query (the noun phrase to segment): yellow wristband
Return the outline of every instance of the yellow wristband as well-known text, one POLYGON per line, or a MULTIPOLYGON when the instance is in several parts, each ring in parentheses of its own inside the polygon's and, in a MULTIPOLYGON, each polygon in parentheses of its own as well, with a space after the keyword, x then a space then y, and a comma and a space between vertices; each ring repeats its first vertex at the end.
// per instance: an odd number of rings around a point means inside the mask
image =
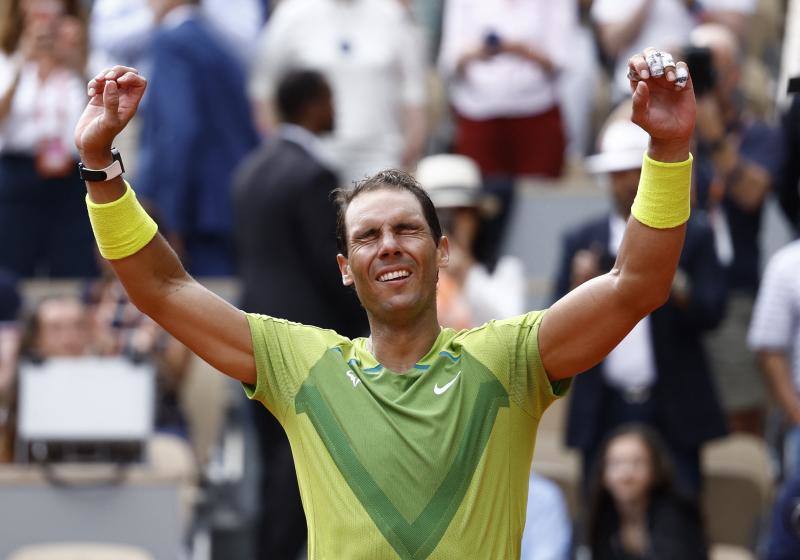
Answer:
POLYGON ((101 255, 106 259, 113 260, 121 259, 134 254, 140 250, 153 239, 157 232, 157 226, 138 201, 134 192, 126 180, 126 192, 122 197, 109 203, 101 204, 93 202, 87 193, 86 200, 90 220, 101 255))
POLYGON ((683 224, 689 219, 690 211, 692 165, 693 159, 692 154, 685 162, 666 163, 653 160, 645 154, 637 193, 631 211, 632 215, 641 223, 650 227, 660 229, 666 229, 676 227, 683 224))

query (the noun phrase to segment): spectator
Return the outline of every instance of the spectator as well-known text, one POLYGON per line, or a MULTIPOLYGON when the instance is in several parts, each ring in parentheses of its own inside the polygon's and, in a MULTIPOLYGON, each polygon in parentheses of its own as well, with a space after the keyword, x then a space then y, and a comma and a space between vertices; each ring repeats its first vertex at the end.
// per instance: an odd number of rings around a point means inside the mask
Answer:
POLYGON ((0 463, 9 462, 12 456, 10 442, 6 442, 6 427, 9 421, 12 398, 12 390, 19 349, 20 331, 18 320, 18 315, 21 302, 14 277, 6 272, 0 270, 0 463))
POLYGON ((189 350, 133 305, 119 282, 107 268, 104 277, 89 287, 92 353, 102 356, 124 356, 134 361, 146 360, 156 368, 156 390, 155 427, 158 432, 172 434, 185 439, 189 438, 189 427, 180 405, 180 394, 188 369, 191 357, 189 350))
POLYGON ((90 16, 90 32, 92 55, 90 63, 92 70, 99 70, 118 64, 135 67, 145 75, 149 75, 146 60, 155 27, 153 12, 150 8, 148 0, 128 0, 124 2, 117 0, 94 0, 90 16))
POLYGON ((576 26, 577 7, 574 2, 546 2, 542 0, 451 0, 446 3, 439 67, 448 85, 449 98, 456 114, 457 125, 455 151, 475 159, 484 174, 510 176, 531 175, 558 177, 562 171, 566 141, 559 105, 557 78, 571 51, 570 40, 576 26))
POLYGON ((21 355, 27 359, 40 360, 57 357, 78 357, 88 355, 91 350, 91 330, 87 307, 77 296, 53 296, 44 299, 38 304, 28 320, 24 330, 21 347, 21 355))
POLYGON ((797 156, 800 152, 800 96, 795 95, 790 107, 784 116, 782 124, 783 142, 785 154, 782 170, 780 176, 781 180, 777 189, 780 203, 789 223, 793 225, 796 232, 800 235, 800 160, 797 156))
POLYGON ((688 560, 706 559, 708 555, 700 514, 693 503, 680 497, 673 488, 672 470, 669 455, 657 433, 643 425, 633 424, 622 426, 609 435, 600 450, 591 485, 591 500, 587 531, 592 560, 654 560, 658 558, 688 560))
POLYGON ((39 275, 55 277, 90 276, 96 273, 92 239, 83 201, 85 190, 76 170, 77 156, 72 135, 86 99, 84 72, 86 49, 84 18, 79 0, 8 0, 2 4, 4 13, 0 14, 0 218, 5 236, 0 248, 0 266, 24 277, 39 275))
MULTIPOLYGON (((39 361, 57 357, 78 357, 87 355, 90 350, 91 339, 86 307, 80 299, 74 296, 60 295, 46 298, 40 301, 26 319, 19 344, 19 358, 23 360, 39 361)), ((6 422, 0 439, 3 444, 0 448, 0 463, 13 460, 16 440, 17 400, 17 391, 16 374, 10 384, 6 422)))
POLYGON ((795 560, 800 557, 800 477, 796 474, 784 482, 779 491, 773 507, 767 543, 767 549, 764 560, 795 560))
POLYGON ((777 252, 770 261, 766 269, 753 314, 749 335, 749 345, 757 354, 759 363, 773 397, 780 407, 788 427, 783 446, 784 472, 787 477, 800 476, 800 274, 800 241, 795 241, 777 252))
POLYGON ((437 155, 424 158, 419 164, 416 178, 427 192, 434 204, 444 233, 449 239, 450 259, 447 267, 440 272, 437 294, 437 314, 441 324, 458 330, 478 326, 493 319, 505 319, 523 313, 525 301, 525 280, 523 264, 518 257, 502 256, 492 272, 476 260, 474 249, 483 210, 491 212, 491 200, 482 197, 481 175, 476 163, 464 155, 437 155))
POLYGON ((725 322, 709 338, 709 350, 723 405, 733 430, 762 434, 766 396, 763 382, 756 371, 754 356, 748 350, 746 342, 747 332, 760 275, 760 253, 759 242, 764 204, 782 160, 782 150, 778 131, 768 124, 750 117, 738 102, 741 52, 735 34, 719 24, 705 24, 692 31, 692 45, 710 50, 714 81, 708 81, 707 91, 698 90, 697 147, 695 151, 697 162, 696 188, 699 204, 708 209, 719 257, 725 268, 730 294, 725 322))
MULTIPOLYGON (((685 241, 669 301, 639 323, 602 363, 574 379, 567 424, 567 445, 581 450, 586 481, 596 457, 599 443, 619 425, 633 421, 645 423, 657 429, 665 439, 677 469, 677 482, 686 493, 697 497, 700 487, 700 449, 703 443, 725 433, 725 422, 718 403, 702 340, 703 332, 717 324, 722 316, 725 301, 724 274, 714 252, 713 235, 703 213, 694 211, 688 223, 685 241)), ((600 153, 586 162, 595 173, 608 173, 613 209, 611 213, 589 221, 569 232, 564 239, 563 255, 556 283, 557 297, 612 268, 637 189, 643 154, 647 149, 647 136, 641 129, 614 114, 601 136, 600 153)), ((626 105, 617 114, 625 112, 626 105)))
POLYGON ((152 71, 148 93, 144 101, 138 183, 139 196, 150 200, 160 212, 164 228, 176 247, 185 255, 189 271, 198 276, 227 276, 234 272, 233 255, 231 193, 232 176, 235 166, 258 142, 252 125, 250 107, 246 97, 244 73, 234 57, 221 44, 193 0, 151 0, 155 18, 159 25, 152 46, 152 71))
POLYGON ((569 560, 572 542, 572 524, 563 494, 557 484, 532 472, 529 483, 526 522, 522 539, 520 560, 569 560))
POLYGON ((269 128, 269 100, 273 100, 277 82, 288 69, 298 67, 318 70, 326 75, 333 90, 337 125, 333 135, 324 141, 325 147, 336 160, 341 181, 347 184, 386 168, 413 169, 423 152, 426 138, 426 79, 424 59, 424 42, 404 7, 396 0, 294 0, 278 4, 264 31, 251 85, 251 95, 259 109, 262 128, 269 128))
MULTIPOLYGON (((243 282, 242 306, 255 312, 333 329, 355 337, 368 330, 363 312, 352 291, 344 288, 333 257, 337 252, 335 241, 335 209, 330 198, 331 191, 337 187, 338 179, 322 155, 318 137, 335 128, 331 89, 325 79, 318 71, 289 72, 278 84, 276 102, 282 123, 275 136, 247 158, 238 171, 234 193, 236 240, 243 282), (288 231, 296 233, 292 242, 287 242, 288 231)), ((292 456, 285 433, 272 415, 263 407, 253 407, 262 461, 261 502, 263 510, 256 531, 260 558, 296 558, 306 540, 306 523, 298 489, 292 456)))

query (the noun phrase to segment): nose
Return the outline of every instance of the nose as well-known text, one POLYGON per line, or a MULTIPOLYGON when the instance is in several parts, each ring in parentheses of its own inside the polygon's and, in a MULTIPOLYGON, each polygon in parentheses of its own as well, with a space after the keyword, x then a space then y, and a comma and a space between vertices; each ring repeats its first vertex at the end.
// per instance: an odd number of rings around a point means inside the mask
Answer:
POLYGON ((379 253, 381 257, 387 257, 387 256, 399 254, 401 251, 400 245, 397 238, 391 230, 383 230, 380 241, 380 251, 379 253))

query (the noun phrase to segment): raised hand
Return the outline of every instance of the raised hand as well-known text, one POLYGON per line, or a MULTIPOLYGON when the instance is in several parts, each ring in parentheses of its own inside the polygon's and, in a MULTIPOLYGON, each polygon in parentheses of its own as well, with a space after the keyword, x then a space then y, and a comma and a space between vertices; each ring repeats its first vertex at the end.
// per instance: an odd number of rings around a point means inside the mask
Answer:
POLYGON ((146 80, 132 67, 116 66, 99 74, 88 83, 87 92, 90 99, 75 129, 75 142, 84 163, 91 168, 103 168, 111 162, 110 151, 115 138, 133 117, 142 98, 146 87, 146 80))
POLYGON ((651 158, 654 149, 664 154, 663 161, 673 160, 688 151, 696 119, 696 103, 688 66, 682 60, 676 63, 670 54, 650 47, 642 53, 636 54, 629 59, 629 77, 633 98, 633 110, 631 120, 647 132, 651 138, 651 158))

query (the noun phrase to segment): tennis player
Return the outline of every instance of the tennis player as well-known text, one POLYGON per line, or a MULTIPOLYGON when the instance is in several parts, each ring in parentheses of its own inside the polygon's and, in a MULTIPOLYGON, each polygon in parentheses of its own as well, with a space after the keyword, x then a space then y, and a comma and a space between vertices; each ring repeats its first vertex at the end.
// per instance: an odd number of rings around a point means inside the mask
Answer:
MULTIPOLYGON (((147 85, 135 69, 117 66, 98 75, 88 83, 89 102, 74 134, 88 190, 87 205, 100 252, 110 262, 135 304, 215 368, 242 382, 248 396, 263 403, 281 422, 291 442, 309 529, 308 555, 311 560, 451 559, 518 559, 525 518, 528 481, 538 421, 549 404, 567 390, 570 378, 599 362, 642 318, 667 300, 681 250, 690 206, 691 157, 689 149, 695 118, 695 98, 686 65, 653 48, 629 59, 634 121, 651 135, 631 216, 613 271, 582 285, 545 311, 538 311, 459 332, 441 328, 435 315, 438 271, 448 264, 448 239, 442 235, 433 205, 412 177, 398 171, 384 171, 339 194, 340 213, 338 269, 343 284, 355 289, 369 319, 371 336, 352 340, 331 331, 237 310, 190 277, 122 177, 121 155, 111 149, 115 137, 133 117, 147 85)), ((163 153, 163 166, 170 166, 170 153, 163 153)), ((299 232, 285 231, 287 243, 299 232)))

